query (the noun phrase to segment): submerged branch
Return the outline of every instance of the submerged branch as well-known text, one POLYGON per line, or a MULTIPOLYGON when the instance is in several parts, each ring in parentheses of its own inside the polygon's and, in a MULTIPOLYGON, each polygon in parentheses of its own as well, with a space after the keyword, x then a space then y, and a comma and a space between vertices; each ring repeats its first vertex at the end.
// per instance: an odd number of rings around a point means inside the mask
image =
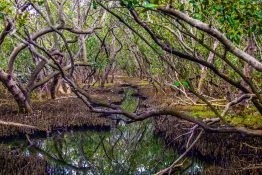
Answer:
MULTIPOLYGON (((163 175, 169 173, 167 174, 171 174, 171 173, 173 170, 178 164, 187 154, 194 146, 201 137, 203 133, 203 130, 201 130, 197 137, 194 141, 186 150, 181 156, 180 154, 180 157, 173 162, 172 165, 165 169, 160 171, 161 172, 156 173, 156 175, 163 175)), ((181 166, 180 164, 179 166, 181 166)))

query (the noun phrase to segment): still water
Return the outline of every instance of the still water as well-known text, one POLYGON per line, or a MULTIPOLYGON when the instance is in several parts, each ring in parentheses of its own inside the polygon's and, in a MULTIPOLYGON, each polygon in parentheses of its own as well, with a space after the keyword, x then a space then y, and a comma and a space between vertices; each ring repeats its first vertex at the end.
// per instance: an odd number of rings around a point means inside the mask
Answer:
MULTIPOLYGON (((23 150, 25 156, 36 156, 47 161, 48 165, 47 170, 49 174, 110 174, 114 175, 127 174, 142 174, 146 175, 155 173, 171 164, 178 156, 174 150, 165 148, 163 142, 152 134, 152 125, 149 123, 142 123, 130 126, 119 126, 110 131, 102 131, 88 130, 65 132, 56 132, 50 137, 45 138, 31 139, 31 145, 27 143, 27 139, 9 143, 9 145, 18 149, 23 150)), ((188 174, 193 168, 195 173, 197 169, 201 170, 199 165, 195 164, 195 165, 184 170, 184 174, 188 174)), ((191 164, 191 160, 187 163, 191 164)))
MULTIPOLYGON (((46 162, 45 169, 47 174, 90 174, 94 175, 98 174, 104 175, 108 174, 113 175, 146 175, 153 174, 169 166, 175 160, 179 157, 175 150, 166 148, 166 147, 162 140, 154 135, 154 129, 153 124, 149 121, 140 122, 127 125, 120 122, 114 121, 110 130, 89 129, 87 128, 79 130, 63 131, 57 131, 51 134, 47 137, 18 139, 10 141, 4 144, 13 150, 18 150, 22 153, 24 157, 36 157, 46 162)), ((123 93, 124 99, 120 105, 127 110, 132 112, 140 110, 140 106, 141 98, 137 93, 136 89, 130 88, 125 88, 123 93)), ((182 174, 199 174, 202 170, 201 163, 189 157, 184 163, 183 168, 177 173, 182 174)))

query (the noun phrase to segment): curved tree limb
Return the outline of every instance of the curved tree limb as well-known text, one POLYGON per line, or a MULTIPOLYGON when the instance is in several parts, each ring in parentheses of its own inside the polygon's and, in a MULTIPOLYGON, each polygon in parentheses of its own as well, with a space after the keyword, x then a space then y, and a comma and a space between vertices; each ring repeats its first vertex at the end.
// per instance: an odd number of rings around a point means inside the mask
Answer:
POLYGON ((262 72, 262 63, 250 55, 243 51, 237 47, 222 33, 215 28, 211 26, 196 19, 194 19, 185 14, 178 10, 168 7, 160 7, 159 10, 161 12, 174 16, 184 21, 192 26, 196 27, 196 28, 205 32, 209 34, 217 39, 226 46, 229 50, 231 52, 238 57, 246 62, 257 70, 257 71, 262 72))
MULTIPOLYGON (((48 27, 41 30, 35 33, 30 36, 31 40, 35 40, 40 37, 51 32, 55 32, 55 30, 53 29, 60 30, 66 30, 72 33, 79 34, 90 34, 94 32, 96 30, 101 28, 97 27, 90 30, 83 30, 72 28, 74 27, 64 26, 59 25, 55 27, 48 27)), ((19 43, 14 49, 10 55, 8 61, 9 59, 8 66, 8 72, 9 74, 13 74, 14 64, 16 58, 19 53, 28 46, 28 45, 24 43, 19 43)))
POLYGON ((225 109, 224 110, 221 115, 223 117, 226 115, 230 107, 235 105, 246 99, 251 99, 255 96, 252 94, 245 94, 241 96, 242 97, 237 98, 226 105, 225 109))

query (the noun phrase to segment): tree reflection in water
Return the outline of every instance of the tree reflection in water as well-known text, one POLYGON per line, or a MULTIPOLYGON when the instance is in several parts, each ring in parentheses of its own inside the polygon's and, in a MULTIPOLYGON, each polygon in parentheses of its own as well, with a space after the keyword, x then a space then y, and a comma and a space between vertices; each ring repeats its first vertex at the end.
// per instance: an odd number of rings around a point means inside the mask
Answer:
MULTIPOLYGON (((120 123, 116 120, 113 125, 110 131, 85 130, 80 131, 60 132, 53 133, 51 137, 36 139, 30 139, 30 144, 28 145, 26 140, 23 141, 24 148, 23 148, 25 156, 35 156, 42 158, 47 161, 48 165, 47 168, 48 174, 109 174, 114 175, 143 174, 151 174, 155 173, 171 164, 179 155, 173 150, 166 148, 160 139, 154 136, 153 131, 154 129, 151 121, 147 121, 139 122, 127 125, 120 123)), ((135 89, 125 88, 123 101, 122 102, 122 107, 129 111, 133 112, 139 110, 140 99, 135 89)), ((187 159, 184 163, 185 169, 181 169, 181 174, 186 173, 192 170, 196 173, 200 167, 194 163, 193 164, 191 159, 187 159)), ((117 119, 117 116, 114 116, 117 119)))
POLYGON ((163 143, 152 135, 152 125, 147 123, 141 123, 136 125, 125 127, 127 126, 118 126, 113 134, 109 132, 86 131, 55 134, 51 138, 34 140, 34 144, 27 148, 31 155, 37 155, 45 158, 49 164, 49 172, 56 174, 134 174, 151 174, 172 163, 175 158, 174 151, 163 148, 163 143))

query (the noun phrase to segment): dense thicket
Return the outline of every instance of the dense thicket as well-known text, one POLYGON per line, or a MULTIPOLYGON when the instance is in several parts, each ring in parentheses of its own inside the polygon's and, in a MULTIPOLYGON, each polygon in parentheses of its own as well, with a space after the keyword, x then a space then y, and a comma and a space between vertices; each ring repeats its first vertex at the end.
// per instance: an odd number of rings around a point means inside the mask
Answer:
POLYGON ((34 94, 50 94, 51 98, 56 98, 57 90, 67 94, 71 90, 85 103, 90 110, 97 113, 118 114, 123 114, 122 120, 129 123, 160 115, 172 115, 197 124, 207 131, 218 132, 243 132, 248 134, 261 135, 261 131, 225 125, 224 119, 230 109, 235 106, 240 106, 242 112, 250 106, 262 115, 261 76, 262 69, 261 56, 261 2, 254 0, 232 0, 222 1, 200 0, 150 0, 119 0, 111 1, 89 0, 58 1, 54 0, 23 0, 19 1, 4 0, 0 1, 0 80, 16 101, 21 112, 31 112, 30 97, 34 94), (141 113, 131 113, 124 110, 119 106, 96 100, 81 88, 97 84, 103 86, 109 82, 113 82, 116 75, 145 78, 160 89, 171 88, 189 104, 204 103, 216 114, 216 118, 204 121, 193 118, 187 114, 169 107, 163 107, 157 110, 150 109, 141 113), (227 100, 224 110, 218 110, 211 101, 218 98, 227 100), (216 123, 220 122, 224 127, 210 127, 209 122, 216 123))

